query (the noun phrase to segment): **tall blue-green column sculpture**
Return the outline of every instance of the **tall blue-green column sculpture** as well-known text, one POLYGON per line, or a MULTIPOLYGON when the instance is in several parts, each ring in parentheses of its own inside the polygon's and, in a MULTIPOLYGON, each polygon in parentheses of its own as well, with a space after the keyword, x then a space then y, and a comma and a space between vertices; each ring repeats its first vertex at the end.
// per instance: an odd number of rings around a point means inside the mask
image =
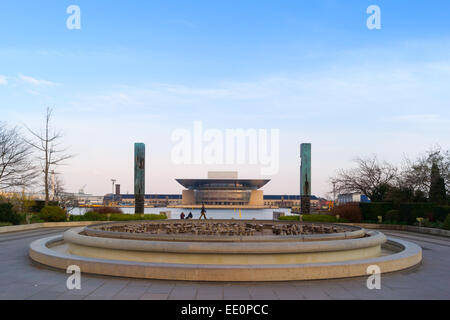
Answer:
POLYGON ((311 196, 311 143, 305 143, 301 144, 300 153, 301 160, 300 175, 300 186, 301 208, 301 212, 304 214, 309 214, 311 210, 310 200, 311 196))
POLYGON ((135 213, 140 214, 144 213, 144 207, 145 185, 145 144, 141 143, 135 143, 134 158, 134 183, 135 205, 135 213))

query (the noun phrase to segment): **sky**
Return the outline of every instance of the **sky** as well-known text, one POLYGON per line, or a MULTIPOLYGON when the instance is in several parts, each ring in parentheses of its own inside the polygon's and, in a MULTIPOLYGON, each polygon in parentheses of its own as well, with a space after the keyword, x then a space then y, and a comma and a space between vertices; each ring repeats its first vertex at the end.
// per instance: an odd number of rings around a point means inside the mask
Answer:
POLYGON ((0 120, 11 126, 28 127, 38 130, 42 127, 46 106, 54 109, 53 127, 64 132, 64 143, 75 156, 57 170, 69 191, 77 191, 82 187, 88 193, 102 195, 111 191, 111 178, 121 184, 123 193, 133 193, 133 142, 145 142, 147 160, 146 193, 181 193, 182 188, 174 178, 207 178, 207 171, 222 170, 239 171, 240 178, 267 178, 272 180, 264 189, 266 194, 299 194, 299 143, 312 143, 312 193, 324 197, 331 189, 329 180, 340 168, 351 168, 355 157, 373 155, 399 165, 405 157, 414 158, 437 144, 449 150, 450 124, 450 25, 448 0, 420 1, 343 0, 291 1, 137 1, 64 0, 47 1, 1 0, 0 8, 0 120), (193 133, 196 120, 205 128, 225 133, 227 129, 279 130, 279 169, 275 174, 263 175, 260 164, 178 164, 173 161, 172 152, 175 144, 171 137, 176 130, 183 129, 193 133), (66 25, 69 5, 78 5, 81 11, 81 29, 69 30, 66 25), (366 11, 370 5, 378 5, 381 13, 381 29, 369 30, 366 23, 370 15, 366 11))

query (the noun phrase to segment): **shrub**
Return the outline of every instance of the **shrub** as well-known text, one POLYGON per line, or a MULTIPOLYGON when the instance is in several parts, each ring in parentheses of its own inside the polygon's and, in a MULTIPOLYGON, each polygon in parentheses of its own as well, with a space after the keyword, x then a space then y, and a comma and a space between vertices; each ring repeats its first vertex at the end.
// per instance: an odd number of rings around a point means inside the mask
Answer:
POLYGON ((385 221, 395 222, 399 222, 400 220, 400 211, 398 210, 389 210, 385 215, 385 221))
POLYGON ((107 215, 103 215, 92 211, 88 211, 83 215, 71 215, 70 217, 70 221, 107 221, 107 215))
POLYGON ((12 223, 8 222, 0 222, 0 227, 10 226, 14 225, 12 223))
POLYGON ((13 205, 10 203, 4 203, 0 204, 0 222, 9 223, 13 224, 14 225, 19 225, 21 221, 21 217, 13 210, 13 205))
POLYGON ((278 220, 287 221, 299 221, 299 216, 297 215, 293 216, 282 216, 278 217, 278 220))
MULTIPOLYGON (((334 223, 338 222, 335 216, 329 215, 317 215, 312 214, 308 215, 302 215, 304 223, 305 222, 319 222, 334 223)), ((300 216, 298 215, 294 215, 296 216, 285 216, 279 217, 279 220, 284 221, 300 221, 300 216)), ((339 222, 349 222, 344 219, 340 219, 339 222)))
POLYGON ((360 207, 358 203, 347 203, 349 204, 344 204, 337 206, 333 208, 332 212, 334 216, 339 215, 340 219, 344 220, 348 222, 357 223, 361 222, 362 218, 362 215, 360 207))
POLYGON ((384 221, 385 220, 385 216, 387 212, 394 209, 394 206, 392 202, 373 202, 369 203, 359 203, 360 207, 362 216, 362 219, 366 221, 378 221, 378 216, 382 216, 384 221))
POLYGON ((163 220, 167 218, 165 215, 155 214, 143 214, 145 215, 137 214, 111 214, 110 219, 110 221, 121 221, 142 220, 163 220))
POLYGON ((443 229, 450 230, 450 214, 448 215, 447 216, 443 224, 443 229))
MULTIPOLYGON (((31 209, 30 207, 31 212, 36 213, 40 213, 41 211, 45 206, 45 201, 41 200, 34 200, 32 204, 31 205, 31 209)), ((56 201, 50 201, 49 204, 49 206, 58 206, 58 202, 56 201)))
POLYGON ((439 206, 435 206, 432 210, 433 217, 435 221, 439 221, 441 222, 445 221, 446 217, 450 214, 450 206, 441 206, 437 205, 439 206))
POLYGON ((102 206, 104 207, 95 207, 88 211, 91 212, 92 212, 100 214, 122 214, 123 212, 120 208, 114 207, 108 207, 102 206))
MULTIPOLYGON (((428 219, 426 218, 422 220, 422 227, 433 228, 442 228, 443 224, 442 222, 432 222, 428 219)), ((416 225, 419 225, 419 223, 416 223, 416 225)))
POLYGON ((72 215, 70 218, 71 221, 125 221, 148 220, 162 220, 168 218, 164 215, 154 214, 143 214, 145 215, 137 214, 101 214, 91 211, 90 211, 82 215, 72 215))
POLYGON ((62 222, 66 221, 66 215, 65 211, 61 208, 57 206, 44 206, 46 207, 42 208, 39 214, 39 219, 40 219, 46 222, 62 222))
MULTIPOLYGON (((303 221, 308 222, 319 222, 334 223, 338 222, 337 218, 335 216, 331 215, 303 215, 303 221)), ((345 222, 344 219, 339 219, 339 222, 345 222)))
POLYGON ((400 220, 409 224, 412 225, 415 223, 418 217, 427 218, 432 218, 433 208, 435 205, 431 203, 404 203, 399 205, 400 216, 400 220))

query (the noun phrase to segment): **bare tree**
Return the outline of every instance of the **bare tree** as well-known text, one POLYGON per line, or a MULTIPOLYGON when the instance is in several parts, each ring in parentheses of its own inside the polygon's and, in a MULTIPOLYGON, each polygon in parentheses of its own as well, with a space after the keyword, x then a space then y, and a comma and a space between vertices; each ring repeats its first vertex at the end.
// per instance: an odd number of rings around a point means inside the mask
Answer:
POLYGON ((450 190, 450 150, 443 150, 438 146, 432 148, 415 160, 406 159, 400 180, 402 185, 406 186, 414 190, 420 191, 427 195, 430 190, 431 186, 431 174, 433 165, 437 166, 441 175, 445 182, 446 190, 450 190))
POLYGON ((20 135, 17 128, 9 129, 4 123, 0 123, 0 190, 8 189, 18 187, 24 187, 29 185, 36 176, 36 171, 31 160, 31 155, 32 151, 29 145, 25 143, 25 142, 20 135))
POLYGON ((382 200, 392 182, 393 182, 397 175, 397 168, 384 161, 380 162, 375 155, 368 158, 356 158, 355 160, 357 167, 352 169, 339 171, 336 177, 332 178, 331 181, 335 187, 336 192, 341 193, 355 193, 357 192, 368 196, 373 201, 377 201, 382 200))
POLYGON ((50 188, 51 184, 49 180, 51 171, 57 166, 64 164, 65 161, 73 157, 73 155, 67 154, 67 149, 61 147, 61 139, 64 137, 60 131, 54 131, 51 127, 52 108, 47 108, 44 125, 44 129, 41 129, 40 132, 34 131, 27 127, 28 130, 32 136, 32 140, 27 140, 28 144, 33 147, 38 154, 38 158, 41 164, 42 174, 43 172, 45 199, 45 204, 48 205, 50 198, 50 188))
POLYGON ((59 205, 62 207, 66 208, 67 213, 70 213, 77 205, 77 201, 76 197, 72 194, 66 192, 63 180, 58 176, 56 176, 54 180, 53 197, 52 201, 58 201, 59 205))

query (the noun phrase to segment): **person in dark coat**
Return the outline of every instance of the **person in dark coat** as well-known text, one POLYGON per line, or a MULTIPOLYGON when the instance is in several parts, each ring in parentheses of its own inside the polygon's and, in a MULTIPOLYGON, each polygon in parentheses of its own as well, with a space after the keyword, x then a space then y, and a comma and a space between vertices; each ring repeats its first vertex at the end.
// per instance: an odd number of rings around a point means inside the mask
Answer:
POLYGON ((205 206, 204 208, 204 204, 202 204, 201 214, 199 219, 200 221, 203 217, 206 221, 207 220, 205 206))

